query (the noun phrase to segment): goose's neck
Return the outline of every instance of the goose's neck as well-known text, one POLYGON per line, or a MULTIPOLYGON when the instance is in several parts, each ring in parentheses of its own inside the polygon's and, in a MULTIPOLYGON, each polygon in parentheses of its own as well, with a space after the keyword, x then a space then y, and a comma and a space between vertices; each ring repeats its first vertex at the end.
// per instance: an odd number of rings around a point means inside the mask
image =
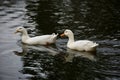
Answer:
POLYGON ((22 41, 25 42, 26 42, 26 40, 30 38, 26 30, 24 30, 22 34, 22 41))
POLYGON ((67 44, 69 45, 70 43, 74 42, 74 35, 72 34, 68 36, 69 39, 67 44))

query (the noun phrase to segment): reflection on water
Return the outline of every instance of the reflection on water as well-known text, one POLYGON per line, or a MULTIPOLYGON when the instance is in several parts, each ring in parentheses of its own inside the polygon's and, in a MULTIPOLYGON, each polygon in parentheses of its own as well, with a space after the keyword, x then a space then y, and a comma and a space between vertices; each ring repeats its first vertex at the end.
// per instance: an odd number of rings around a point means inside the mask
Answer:
POLYGON ((112 0, 108 1, 102 0, 65 0, 1 0, 0 7, 0 45, 1 43, 0 49, 1 53, 0 54, 0 80, 21 80, 19 79, 26 80, 119 80, 120 78, 120 42, 119 38, 120 34, 120 25, 119 21, 120 17, 120 6, 117 0, 112 0), (82 52, 74 51, 66 48, 67 38, 58 38, 56 44, 48 46, 31 46, 23 44, 19 41, 20 37, 13 35, 14 29, 19 26, 23 26, 27 29, 30 36, 34 36, 44 34, 49 34, 54 32, 57 33, 61 33, 67 28, 71 29, 74 33, 76 39, 87 39, 92 40, 100 44, 100 45, 97 49, 96 53, 82 52))
POLYGON ((53 80, 62 79, 60 80, 64 79, 68 80, 69 79, 76 79, 82 77, 84 79, 89 79, 90 77, 90 80, 94 79, 94 73, 92 74, 87 75, 86 73, 92 73, 93 71, 92 69, 95 62, 94 61, 94 54, 92 54, 88 52, 81 52, 73 51, 68 49, 67 52, 63 52, 55 51, 56 47, 52 46, 54 47, 48 46, 49 47, 41 46, 32 46, 24 45, 23 43, 22 47, 23 51, 21 52, 19 52, 15 51, 15 55, 16 54, 19 56, 23 56, 24 65, 23 66, 23 70, 21 72, 26 75, 27 78, 31 78, 32 80, 41 79, 55 79, 53 80), (69 76, 72 75, 73 75, 74 76, 69 76), (82 70, 82 74, 81 72, 82 70), (72 71, 72 74, 71 73, 72 71))
POLYGON ((80 57, 88 58, 89 60, 96 61, 95 57, 96 53, 97 52, 80 52, 68 49, 67 51, 68 55, 66 59, 67 61, 71 61, 74 57, 82 56, 80 57))
POLYGON ((49 55, 56 56, 56 55, 60 56, 64 58, 65 62, 71 62, 72 61, 74 57, 78 57, 79 56, 90 59, 91 60, 95 61, 95 58, 96 52, 82 52, 76 51, 69 49, 68 48, 66 52, 64 51, 62 51, 58 50, 56 46, 55 45, 49 46, 33 46, 27 45, 22 43, 21 45, 22 49, 22 51, 13 51, 16 55, 21 56, 27 55, 28 52, 29 54, 29 50, 32 50, 30 49, 35 50, 36 50, 40 52, 43 52, 49 55))
POLYGON ((55 45, 49 46, 41 46, 39 45, 33 46, 21 43, 20 45, 22 49, 22 51, 15 51, 13 52, 17 55, 26 55, 27 53, 28 51, 29 53, 29 49, 32 49, 43 52, 50 53, 50 55, 54 55, 53 56, 57 54, 57 52, 58 54, 57 49, 53 48, 55 47, 55 45))

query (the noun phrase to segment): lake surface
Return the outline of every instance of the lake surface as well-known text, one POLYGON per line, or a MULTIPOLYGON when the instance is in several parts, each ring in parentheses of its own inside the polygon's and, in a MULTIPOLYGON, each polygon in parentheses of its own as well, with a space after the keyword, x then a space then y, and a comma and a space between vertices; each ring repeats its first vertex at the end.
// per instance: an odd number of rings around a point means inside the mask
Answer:
POLYGON ((120 6, 117 0, 104 1, 106 0, 0 0, 0 80, 120 80, 120 6), (31 37, 46 34, 52 34, 53 32, 61 34, 66 29, 70 29, 74 32, 75 40, 83 40, 85 39, 94 41, 99 44, 96 53, 82 52, 74 51, 66 48, 66 44, 69 38, 62 38, 58 36, 58 38, 55 44, 47 47, 38 45, 39 46, 29 46, 21 43, 21 39, 19 34, 14 34, 15 30, 18 26, 22 26, 26 28, 28 32, 31 37))

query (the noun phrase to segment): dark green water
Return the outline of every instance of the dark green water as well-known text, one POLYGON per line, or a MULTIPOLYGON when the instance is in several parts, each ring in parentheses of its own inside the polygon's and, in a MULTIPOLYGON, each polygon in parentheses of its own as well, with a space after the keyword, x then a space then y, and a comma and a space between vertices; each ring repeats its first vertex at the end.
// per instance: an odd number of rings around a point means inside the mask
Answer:
POLYGON ((120 6, 118 0, 84 0, 0 0, 0 57, 0 80, 120 80, 120 24, 120 6), (30 46, 22 44, 20 40, 20 36, 14 34, 15 29, 19 26, 23 26, 27 29, 30 36, 34 36, 53 33, 53 32, 61 34, 65 29, 71 29, 74 33, 76 40, 85 39, 91 40, 96 42, 100 44, 97 49, 96 53, 82 52, 74 51, 67 49, 66 44, 68 39, 64 38, 58 37, 57 42, 53 45, 47 47, 45 46, 30 46))

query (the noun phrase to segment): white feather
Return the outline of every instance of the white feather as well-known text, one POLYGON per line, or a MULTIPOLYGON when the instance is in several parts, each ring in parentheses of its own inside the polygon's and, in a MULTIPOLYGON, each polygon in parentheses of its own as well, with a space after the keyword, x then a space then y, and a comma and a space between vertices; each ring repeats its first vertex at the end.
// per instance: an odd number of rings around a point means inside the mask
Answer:
POLYGON ((18 32, 22 33, 22 42, 28 44, 33 45, 37 45, 37 44, 41 45, 45 45, 55 43, 56 39, 58 34, 52 33, 54 34, 49 35, 45 35, 33 37, 29 37, 29 36, 26 29, 23 27, 18 27, 16 30, 16 32, 18 32))
POLYGON ((72 31, 67 29, 66 29, 63 34, 67 36, 68 36, 69 40, 68 39, 67 47, 74 50, 83 51, 95 51, 97 46, 98 46, 98 44, 93 42, 93 41, 86 40, 82 40, 74 41, 74 35, 72 31))

